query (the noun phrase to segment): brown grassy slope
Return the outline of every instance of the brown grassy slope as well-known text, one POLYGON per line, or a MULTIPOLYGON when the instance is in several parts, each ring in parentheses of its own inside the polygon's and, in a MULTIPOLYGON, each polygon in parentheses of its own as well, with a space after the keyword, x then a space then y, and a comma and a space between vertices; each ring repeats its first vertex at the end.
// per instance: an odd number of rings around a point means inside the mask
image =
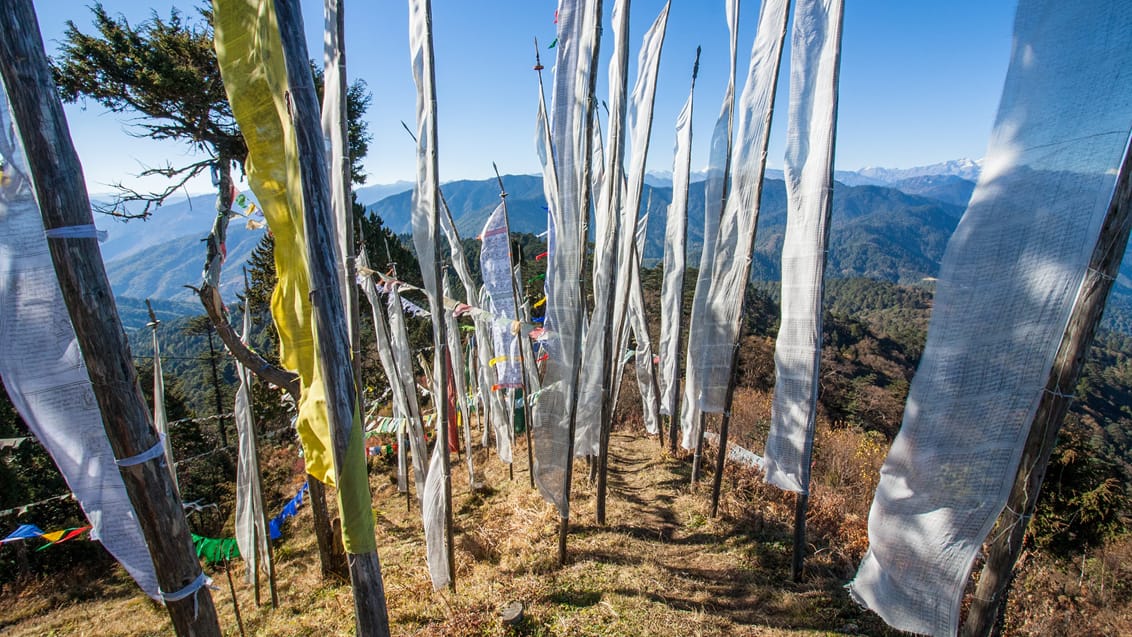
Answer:
MULTIPOLYGON (((394 635, 765 635, 894 634, 875 616, 854 606, 843 589, 865 549, 867 510, 886 445, 874 435, 818 425, 809 525, 806 576, 801 584, 790 582, 792 497, 762 484, 757 472, 727 466, 719 518, 707 515, 713 453, 709 453, 703 483, 689 487, 689 457, 669 457, 630 420, 613 436, 608 525, 594 524, 594 498, 583 460, 576 463, 568 565, 556 567, 557 515, 528 485, 525 444, 517 445, 514 481, 490 451, 477 450, 475 458, 488 489, 471 492, 462 463, 454 462, 457 591, 432 591, 426 569, 419 511, 396 494, 386 465, 375 465, 371 480, 378 523, 378 542, 394 635), (513 599, 526 606, 526 622, 517 630, 505 631, 498 614, 513 599)), ((1090 557, 1078 577, 1078 565, 1054 563, 1040 556, 1027 560, 1018 579, 1006 621, 1006 634, 1128 634, 1132 590, 1127 586, 1129 545, 1125 542, 1090 557)), ((170 635, 167 614, 140 594, 118 567, 113 574, 81 573, 46 579, 0 595, 0 635, 170 635)), ((320 580, 308 509, 287 525, 277 549, 280 608, 255 607, 251 586, 242 583, 242 562, 233 566, 238 601, 248 635, 336 635, 353 633, 352 597, 345 582, 320 580)), ((737 439, 757 451, 758 429, 770 414, 767 394, 741 389, 736 403, 737 439)), ((226 635, 238 635, 225 573, 211 573, 220 590, 213 593, 226 635)), ((638 399, 631 390, 623 395, 626 402, 638 399)))
MULTIPOLYGON (((760 485, 753 474, 729 470, 720 519, 708 518, 707 483, 688 488, 689 462, 662 454, 657 441, 626 430, 613 435, 608 526, 594 524, 593 495, 582 460, 576 465, 568 566, 556 568, 557 516, 528 485, 524 445, 517 447, 514 482, 507 479, 506 467, 486 451, 476 451, 477 465, 484 468, 487 491, 470 492, 462 465, 454 463, 457 593, 432 591, 428 580, 417 507, 408 512, 384 470, 373 473, 381 556, 394 633, 401 635, 503 635, 498 612, 512 599, 524 602, 527 617, 521 635, 794 634, 882 631, 879 621, 853 606, 842 589, 848 564, 837 551, 821 550, 810 560, 807 581, 797 585, 789 582, 791 499, 760 485)), ((6 635, 154 635, 170 633, 167 615, 128 584, 119 570, 112 578, 94 578, 81 588, 59 589, 49 580, 0 598, 0 632, 6 635)), ((347 584, 320 581, 308 510, 287 526, 287 536, 277 545, 280 609, 255 608, 251 587, 242 582, 242 563, 232 566, 245 630, 256 635, 348 634, 353 631, 352 602, 347 584)), ((213 593, 227 634, 238 634, 224 572, 211 574, 220 590, 213 593)))

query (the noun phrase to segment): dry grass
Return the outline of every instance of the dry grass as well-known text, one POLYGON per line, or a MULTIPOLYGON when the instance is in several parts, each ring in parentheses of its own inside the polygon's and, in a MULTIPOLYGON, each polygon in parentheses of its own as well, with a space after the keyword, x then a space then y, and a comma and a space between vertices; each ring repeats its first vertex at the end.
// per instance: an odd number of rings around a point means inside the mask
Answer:
MULTIPOLYGON (((863 434, 819 427, 810 508, 806 573, 801 584, 790 581, 794 497, 767 486, 755 471, 727 466, 719 517, 709 517, 711 453, 703 483, 689 487, 690 458, 668 456, 657 443, 626 427, 613 436, 607 525, 596 525, 594 491, 582 461, 576 463, 567 565, 557 567, 557 515, 528 484, 525 443, 516 446, 514 480, 490 451, 478 450, 474 459, 485 489, 471 490, 463 463, 453 462, 457 591, 433 591, 428 580, 419 512, 414 501, 410 511, 383 467, 372 472, 379 549, 393 632, 397 635, 769 635, 892 634, 877 617, 855 606, 842 588, 865 550, 867 510, 885 448, 881 441, 863 434), (500 610, 513 600, 524 603, 526 619, 517 629, 502 626, 500 610)), ((0 594, 0 635, 162 635, 172 633, 166 613, 145 598, 117 567, 111 575, 77 574, 64 585, 46 580, 0 594)), ((276 544, 280 607, 256 606, 251 586, 243 583, 243 563, 233 564, 237 600, 248 635, 353 635, 352 594, 346 581, 322 581, 308 508, 286 526, 284 540, 276 544)), ((1024 570, 1025 592, 1012 603, 1008 634, 1058 634, 1057 626, 1080 625, 1082 612, 1097 613, 1091 626, 1116 626, 1126 633, 1132 542, 1092 557, 1090 589, 1066 594, 1078 581, 1053 565, 1031 561, 1024 570), (1040 615, 1017 610, 1019 606, 1054 605, 1040 615), (1103 616, 1106 602, 1117 608, 1103 616)), ((769 412, 769 400, 758 392, 742 391, 737 402, 735 439, 751 445, 769 412)), ((212 594, 226 635, 239 635, 225 573, 211 574, 220 589, 212 594)), ((1101 631, 1080 630, 1074 634, 1105 634, 1101 631)))

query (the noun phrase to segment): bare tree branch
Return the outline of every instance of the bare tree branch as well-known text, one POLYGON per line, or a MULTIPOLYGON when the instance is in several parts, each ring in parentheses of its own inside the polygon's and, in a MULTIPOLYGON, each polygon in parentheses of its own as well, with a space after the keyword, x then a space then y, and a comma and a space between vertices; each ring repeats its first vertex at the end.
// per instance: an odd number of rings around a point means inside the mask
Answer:
POLYGON ((301 393, 298 375, 294 373, 271 364, 261 356, 247 347, 226 318, 222 300, 219 291, 207 284, 203 284, 200 288, 185 286, 193 290, 198 296, 210 320, 227 349, 241 364, 262 379, 287 391, 298 404, 301 393))

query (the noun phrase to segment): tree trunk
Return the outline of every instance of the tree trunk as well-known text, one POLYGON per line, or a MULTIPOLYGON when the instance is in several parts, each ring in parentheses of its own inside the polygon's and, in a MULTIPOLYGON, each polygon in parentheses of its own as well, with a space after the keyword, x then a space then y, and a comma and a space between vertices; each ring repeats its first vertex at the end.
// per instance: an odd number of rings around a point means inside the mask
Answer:
MULTIPOLYGON (((12 105, 12 114, 22 137, 46 230, 94 224, 79 162, 54 85, 30 0, 5 1, 0 9, 0 68, 12 105)), ((117 459, 136 457, 160 444, 139 386, 126 336, 119 318, 95 238, 49 239, 49 247, 61 289, 92 384, 112 450, 117 459)), ((166 463, 148 461, 119 469, 149 549, 161 591, 180 592, 198 581, 203 574, 192 545, 188 524, 166 463)), ((181 600, 165 602, 178 635, 221 635, 212 598, 206 587, 199 587, 181 600)))

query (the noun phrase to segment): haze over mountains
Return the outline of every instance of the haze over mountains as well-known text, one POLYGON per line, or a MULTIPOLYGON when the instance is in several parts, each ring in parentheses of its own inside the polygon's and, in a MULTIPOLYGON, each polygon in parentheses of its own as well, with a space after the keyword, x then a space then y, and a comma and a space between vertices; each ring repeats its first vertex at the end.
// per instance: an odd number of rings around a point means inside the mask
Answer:
MULTIPOLYGON (((959 160, 911 169, 869 168, 853 172, 837 172, 828 273, 832 277, 860 276, 910 284, 935 275, 947 241, 969 201, 981 163, 977 161, 959 160)), ((164 205, 149 220, 124 222, 100 215, 96 225, 110 231, 110 238, 101 247, 116 297, 184 302, 185 312, 192 308, 196 298, 186 286, 199 284, 204 254, 203 242, 215 215, 214 196, 202 195, 164 205)), ((756 279, 777 279, 786 217, 785 189, 781 171, 770 170, 764 188, 752 274, 756 279)), ((452 181, 441 186, 462 238, 475 238, 500 199, 495 179, 452 181)), ((546 211, 540 175, 504 175, 512 231, 539 234, 546 230, 546 211)), ((398 234, 410 234, 411 182, 358 188, 359 200, 384 220, 386 226, 398 234)), ((650 174, 642 196, 642 213, 649 211, 644 260, 647 267, 662 258, 666 208, 671 200, 670 175, 650 174)), ((250 230, 237 218, 230 226, 222 287, 223 298, 233 302, 243 285, 241 268, 266 230, 250 230)), ((690 187, 688 237, 690 266, 697 265, 702 242, 703 181, 693 181, 690 187)), ((1129 294, 1130 264, 1117 285, 1118 294, 1129 294)), ((168 312, 183 306, 170 303, 168 312)))

